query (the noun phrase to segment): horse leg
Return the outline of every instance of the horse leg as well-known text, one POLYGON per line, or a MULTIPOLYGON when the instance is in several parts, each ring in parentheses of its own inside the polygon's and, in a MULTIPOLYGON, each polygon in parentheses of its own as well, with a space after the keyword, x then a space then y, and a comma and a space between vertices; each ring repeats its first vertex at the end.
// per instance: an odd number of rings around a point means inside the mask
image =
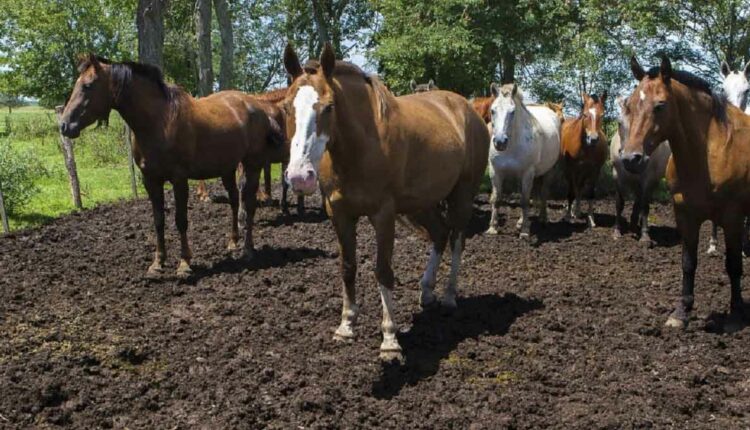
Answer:
MULTIPOLYGON (((304 195, 298 195, 297 198, 297 213, 299 217, 304 216, 305 212, 304 195)), ((320 190, 321 194, 321 199, 324 200, 323 198, 323 194, 322 189, 320 190)), ((322 204, 323 210, 325 213, 325 203, 322 204)))
POLYGON ((501 203, 503 177, 492 168, 491 175, 492 191, 490 196, 491 216, 488 230, 485 232, 488 234, 498 234, 498 229, 499 225, 498 214, 501 203))
POLYGON ((693 307, 694 301, 694 290, 695 274, 698 262, 697 253, 700 223, 691 215, 687 213, 689 210, 675 207, 675 219, 682 238, 682 297, 669 317, 665 324, 667 327, 680 328, 684 328, 687 326, 689 314, 693 307))
POLYGON ((289 162, 283 162, 281 167, 282 171, 281 175, 282 193, 282 197, 280 205, 281 206, 281 210, 283 214, 287 215, 289 214, 288 201, 287 202, 289 185, 287 182, 285 173, 289 162))
POLYGON ((345 340, 354 338, 355 334, 353 328, 359 313, 359 309, 356 303, 356 273, 357 269, 356 252, 356 227, 357 219, 337 214, 331 218, 339 242, 340 266, 341 274, 343 281, 343 287, 342 296, 343 298, 341 322, 334 335, 334 340, 345 340))
POLYGON ((520 231, 519 238, 525 241, 529 240, 530 225, 529 214, 529 202, 535 175, 534 169, 532 168, 525 172, 522 178, 521 189, 521 210, 522 214, 518 221, 516 226, 520 231))
POLYGON ((622 225, 622 213, 624 209, 624 194, 619 179, 616 182, 616 208, 614 228, 613 233, 613 237, 615 240, 621 238, 623 230, 622 225))
POLYGON ((469 183, 459 183, 452 193, 448 200, 448 225, 451 230, 450 244, 452 253, 451 257, 451 267, 449 280, 441 305, 449 309, 455 309, 457 306, 456 299, 458 292, 458 277, 464 244, 464 231, 470 220, 473 209, 473 192, 469 183))
POLYGON ((539 221, 544 225, 548 224, 547 202, 551 181, 553 177, 553 168, 549 172, 545 173, 542 177, 541 183, 539 191, 539 206, 538 210, 539 216, 539 221))
POLYGON ((238 167, 237 171, 239 178, 235 181, 239 183, 237 184, 238 194, 238 227, 242 227, 246 226, 247 222, 247 214, 245 209, 244 198, 244 191, 243 191, 246 186, 246 180, 244 174, 244 170, 238 167))
POLYGON ((386 360, 401 359, 401 348, 396 338, 397 327, 393 319, 394 308, 393 295, 394 277, 391 264, 393 251, 395 230, 395 210, 393 202, 388 202, 382 206, 376 214, 369 218, 375 230, 377 246, 376 276, 379 286, 383 310, 382 328, 383 338, 380 348, 380 358, 386 360))
POLYGON ((190 262, 192 258, 192 254, 187 237, 188 220, 187 209, 188 197, 189 191, 187 179, 172 180, 175 203, 175 223, 180 236, 181 248, 180 262, 177 269, 177 274, 183 276, 191 274, 190 262))
POLYGON ((153 262, 148 269, 149 274, 157 274, 162 272, 166 257, 164 232, 165 226, 164 201, 164 181, 160 179, 154 179, 144 175, 144 184, 152 205, 153 218, 155 230, 156 248, 153 262))
POLYGON ((438 208, 409 216, 412 221, 426 229, 432 242, 432 246, 428 263, 420 282, 420 286, 421 292, 419 301, 422 308, 428 308, 436 303, 436 298, 433 291, 437 280, 437 274, 447 242, 448 236, 448 230, 438 208))
POLYGON ((641 194, 640 213, 640 235, 639 242, 650 246, 653 245, 649 232, 649 220, 648 220, 650 208, 650 198, 653 191, 653 187, 644 187, 644 188, 641 194))
POLYGON ((242 198, 244 203, 246 215, 246 230, 245 239, 243 247, 243 257, 248 260, 254 256, 253 227, 254 217, 257 206, 257 199, 255 198, 259 184, 259 177, 261 166, 252 165, 250 162, 243 162, 245 173, 245 184, 242 188, 242 198))
POLYGON ((573 203, 577 198, 577 185, 575 176, 572 171, 566 170, 566 176, 568 187, 567 205, 566 212, 564 216, 564 221, 570 223, 574 222, 575 218, 574 214, 573 203))
POLYGON ((209 202, 210 200, 209 194, 208 194, 206 185, 204 180, 200 180, 196 188, 195 193, 198 198, 201 202, 209 202))
POLYGON ((596 225, 594 218, 594 204, 596 184, 597 180, 598 170, 596 170, 591 178, 590 177, 589 186, 590 187, 587 191, 588 197, 587 222, 589 227, 593 229, 596 225))
MULTIPOLYGON (((707 255, 714 256, 718 255, 717 243, 718 245, 718 226, 716 222, 712 221, 712 227, 711 234, 709 242, 709 246, 706 252, 707 255)), ((726 232, 725 235, 726 237, 726 232)))
POLYGON ((262 190, 259 185, 256 195, 256 198, 260 206, 264 206, 268 205, 271 199, 270 180, 271 164, 266 162, 262 167, 260 174, 262 174, 264 178, 264 187, 262 190))
POLYGON ((230 174, 222 177, 222 182, 228 194, 231 210, 232 222, 227 250, 231 251, 235 251, 238 247, 237 243, 239 239, 238 223, 239 198, 239 194, 236 182, 235 172, 234 171, 230 174))
POLYGON ((742 251, 742 238, 744 230, 743 222, 744 218, 739 210, 726 210, 725 208, 724 213, 723 228, 726 252, 725 261, 725 265, 726 271, 730 279, 731 288, 730 311, 730 319, 724 329, 728 332, 735 332, 742 328, 746 317, 745 312, 744 303, 741 290, 741 280, 743 272, 742 251))
POLYGON ((744 224, 743 234, 742 239, 743 255, 747 257, 750 256, 750 217, 745 217, 744 224))

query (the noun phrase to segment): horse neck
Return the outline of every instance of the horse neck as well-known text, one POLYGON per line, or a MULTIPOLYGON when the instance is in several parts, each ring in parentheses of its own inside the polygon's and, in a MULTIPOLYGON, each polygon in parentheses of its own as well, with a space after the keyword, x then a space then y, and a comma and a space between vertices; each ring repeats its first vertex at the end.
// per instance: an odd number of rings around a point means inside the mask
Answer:
MULTIPOLYGON (((672 130, 667 137, 669 141, 677 173, 682 172, 690 172, 679 179, 683 181, 695 180, 708 183, 708 147, 709 133, 713 123, 718 120, 713 116, 713 101, 711 97, 679 85, 673 85, 673 93, 676 99, 675 105, 678 109, 678 117, 672 126, 672 130), (694 109, 697 104, 698 109, 694 109)), ((726 131, 722 126, 713 128, 721 131, 721 138, 726 138, 726 131)))
POLYGON ((176 112, 171 112, 174 107, 156 84, 150 80, 137 76, 133 76, 133 80, 128 86, 126 94, 121 94, 119 103, 115 108, 120 114, 131 129, 140 144, 147 144, 150 140, 165 140, 170 119, 177 117, 176 112))
MULTIPOLYGON (((361 164, 365 162, 369 165, 379 161, 375 156, 381 145, 371 145, 373 141, 380 141, 379 134, 378 119, 381 115, 380 107, 377 101, 374 87, 364 82, 360 85, 350 84, 345 81, 350 77, 345 77, 340 80, 335 79, 333 86, 335 104, 336 126, 332 133, 328 148, 335 172, 340 175, 351 176, 363 171, 361 164), (363 108, 357 108, 354 104, 364 101, 370 105, 363 108), (342 127, 345 123, 348 127, 342 127)), ((393 97, 388 94, 384 97, 393 97)))
POLYGON ((511 133, 514 141, 520 141, 521 133, 525 131, 526 128, 533 128, 535 120, 530 112, 521 99, 515 97, 514 101, 516 109, 511 126, 511 133))

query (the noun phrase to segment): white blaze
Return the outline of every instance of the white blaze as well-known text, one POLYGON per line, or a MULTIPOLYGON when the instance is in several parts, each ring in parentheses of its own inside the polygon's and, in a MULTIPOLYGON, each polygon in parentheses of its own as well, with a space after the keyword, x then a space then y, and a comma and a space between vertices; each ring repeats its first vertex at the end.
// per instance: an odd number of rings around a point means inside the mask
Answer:
POLYGON ((644 91, 640 90, 640 94, 639 94, 641 102, 642 101, 646 99, 646 93, 645 95, 644 91))
POLYGON ((291 140, 290 159, 289 170, 294 171, 308 167, 312 167, 317 171, 321 159, 326 147, 328 136, 324 134, 319 135, 316 129, 316 113, 315 106, 319 99, 319 95, 312 86, 306 85, 299 88, 293 102, 293 106, 295 111, 295 122, 296 128, 295 133, 291 140))
POLYGON ((591 116, 592 123, 595 123, 597 114, 596 109, 592 108, 588 110, 591 116))

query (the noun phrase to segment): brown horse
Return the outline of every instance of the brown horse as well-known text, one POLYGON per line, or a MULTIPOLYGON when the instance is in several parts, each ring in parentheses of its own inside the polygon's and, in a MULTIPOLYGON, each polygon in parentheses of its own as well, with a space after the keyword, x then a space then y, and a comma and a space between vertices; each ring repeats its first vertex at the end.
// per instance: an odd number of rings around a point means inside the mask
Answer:
POLYGON ((247 185, 242 190, 248 220, 244 248, 245 255, 249 257, 253 253, 252 221, 256 206, 254 195, 257 189, 259 171, 268 160, 283 150, 283 137, 278 126, 274 124, 260 107, 242 93, 234 91, 224 91, 196 100, 180 88, 165 84, 160 70, 152 66, 133 62, 115 63, 89 54, 80 64, 78 77, 69 102, 62 116, 61 131, 64 135, 74 138, 104 112, 114 107, 134 132, 133 150, 135 160, 143 175, 145 186, 152 204, 156 235, 156 253, 148 273, 162 272, 166 256, 164 234, 164 184, 167 180, 173 184, 175 203, 175 219, 181 242, 181 257, 177 272, 183 275, 189 274, 192 254, 187 237, 188 220, 187 215, 188 179, 202 179, 220 177, 228 193, 232 211, 232 222, 228 249, 236 249, 239 237, 237 221, 239 198, 235 175, 236 166, 241 162, 245 168, 247 185))
POLYGON ((746 314, 741 292, 743 219, 750 211, 750 117, 712 92, 710 84, 686 72, 673 70, 669 59, 663 56, 660 67, 645 71, 634 57, 630 59, 632 72, 639 84, 626 104, 631 121, 630 134, 623 147, 623 161, 626 169, 633 172, 642 171, 648 158, 662 141, 668 140, 672 151, 672 156, 667 166, 666 176, 673 198, 675 219, 682 239, 682 296, 666 323, 670 327, 685 327, 694 303, 694 287, 700 226, 706 220, 712 220, 725 231, 726 268, 731 284, 730 319, 724 329, 730 331, 740 327, 746 314))
POLYGON ((495 98, 496 97, 476 97, 471 99, 472 107, 477 114, 484 120, 485 124, 489 124, 491 121, 491 106, 495 98))
POLYGON ((583 105, 581 114, 577 118, 565 120, 562 125, 561 136, 561 152, 563 160, 563 166, 568 185, 568 204, 565 219, 570 222, 576 217, 580 217, 580 199, 582 194, 588 190, 589 196, 589 208, 587 216, 588 225, 592 228, 596 226, 593 215, 593 200, 597 178, 604 163, 608 156, 608 142, 607 137, 602 128, 607 94, 606 90, 601 96, 591 96, 582 92, 583 105), (575 199, 575 208, 573 204, 575 199))
POLYGON ((457 281, 464 240, 464 231, 472 214, 474 197, 478 190, 487 165, 489 136, 485 126, 462 96, 446 91, 434 91, 396 97, 375 77, 368 76, 356 66, 335 59, 332 47, 326 43, 319 61, 312 60, 302 67, 293 48, 288 44, 284 57, 285 68, 294 79, 285 104, 288 132, 293 138, 287 177, 294 191, 307 194, 316 191, 319 178, 328 212, 338 238, 344 287, 342 321, 335 334, 336 339, 354 338, 353 326, 358 314, 355 290, 357 260, 356 255, 356 224, 360 217, 367 216, 375 229, 377 248, 376 277, 379 284, 383 308, 381 358, 400 357, 401 349, 396 338, 392 292, 395 280, 391 264, 397 213, 401 214, 429 236, 433 246, 428 266, 420 283, 422 288, 421 304, 426 307, 436 302, 433 292, 438 269, 446 243, 450 240, 452 251, 451 274, 442 304, 451 309, 456 307, 457 281))

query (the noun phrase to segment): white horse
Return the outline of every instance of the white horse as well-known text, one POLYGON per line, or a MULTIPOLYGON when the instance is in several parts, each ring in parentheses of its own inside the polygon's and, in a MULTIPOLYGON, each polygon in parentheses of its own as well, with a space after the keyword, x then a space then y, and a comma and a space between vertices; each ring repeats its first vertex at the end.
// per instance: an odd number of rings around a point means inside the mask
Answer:
POLYGON ((489 157, 492 192, 491 197, 492 213, 488 234, 497 234, 499 208, 503 181, 506 176, 521 178, 521 201, 522 215, 515 226, 520 229, 520 239, 529 240, 530 225, 528 207, 533 184, 536 178, 541 178, 539 209, 540 222, 547 223, 546 197, 552 170, 560 156, 560 116, 547 106, 526 106, 523 102, 523 97, 516 84, 509 84, 499 87, 493 83, 490 90, 494 98, 491 107, 491 124, 492 128, 489 157))
POLYGON ((619 108, 618 131, 611 140, 610 151, 613 176, 615 180, 617 196, 616 203, 616 217, 613 235, 613 239, 619 239, 622 234, 622 226, 621 222, 624 205, 624 196, 627 190, 631 190, 634 195, 633 211, 630 220, 631 226, 635 227, 640 223, 641 235, 639 241, 645 243, 651 244, 648 222, 649 207, 652 193, 664 175, 667 163, 671 155, 671 150, 667 141, 661 143, 650 156, 643 171, 639 173, 632 173, 625 169, 621 157, 622 142, 626 141, 629 131, 629 119, 626 111, 625 98, 617 97, 617 104, 619 108))
MULTIPOLYGON (((722 61, 720 70, 723 80, 723 90, 729 102, 745 112, 745 114, 750 114, 750 83, 747 79, 750 74, 750 60, 741 71, 732 71, 730 67, 726 61, 722 61)), ((717 255, 718 231, 716 224, 713 224, 707 254, 712 255, 717 255)), ((746 228, 745 235, 743 239, 743 245, 746 245, 748 241, 748 230, 750 227, 746 219, 746 228)))

